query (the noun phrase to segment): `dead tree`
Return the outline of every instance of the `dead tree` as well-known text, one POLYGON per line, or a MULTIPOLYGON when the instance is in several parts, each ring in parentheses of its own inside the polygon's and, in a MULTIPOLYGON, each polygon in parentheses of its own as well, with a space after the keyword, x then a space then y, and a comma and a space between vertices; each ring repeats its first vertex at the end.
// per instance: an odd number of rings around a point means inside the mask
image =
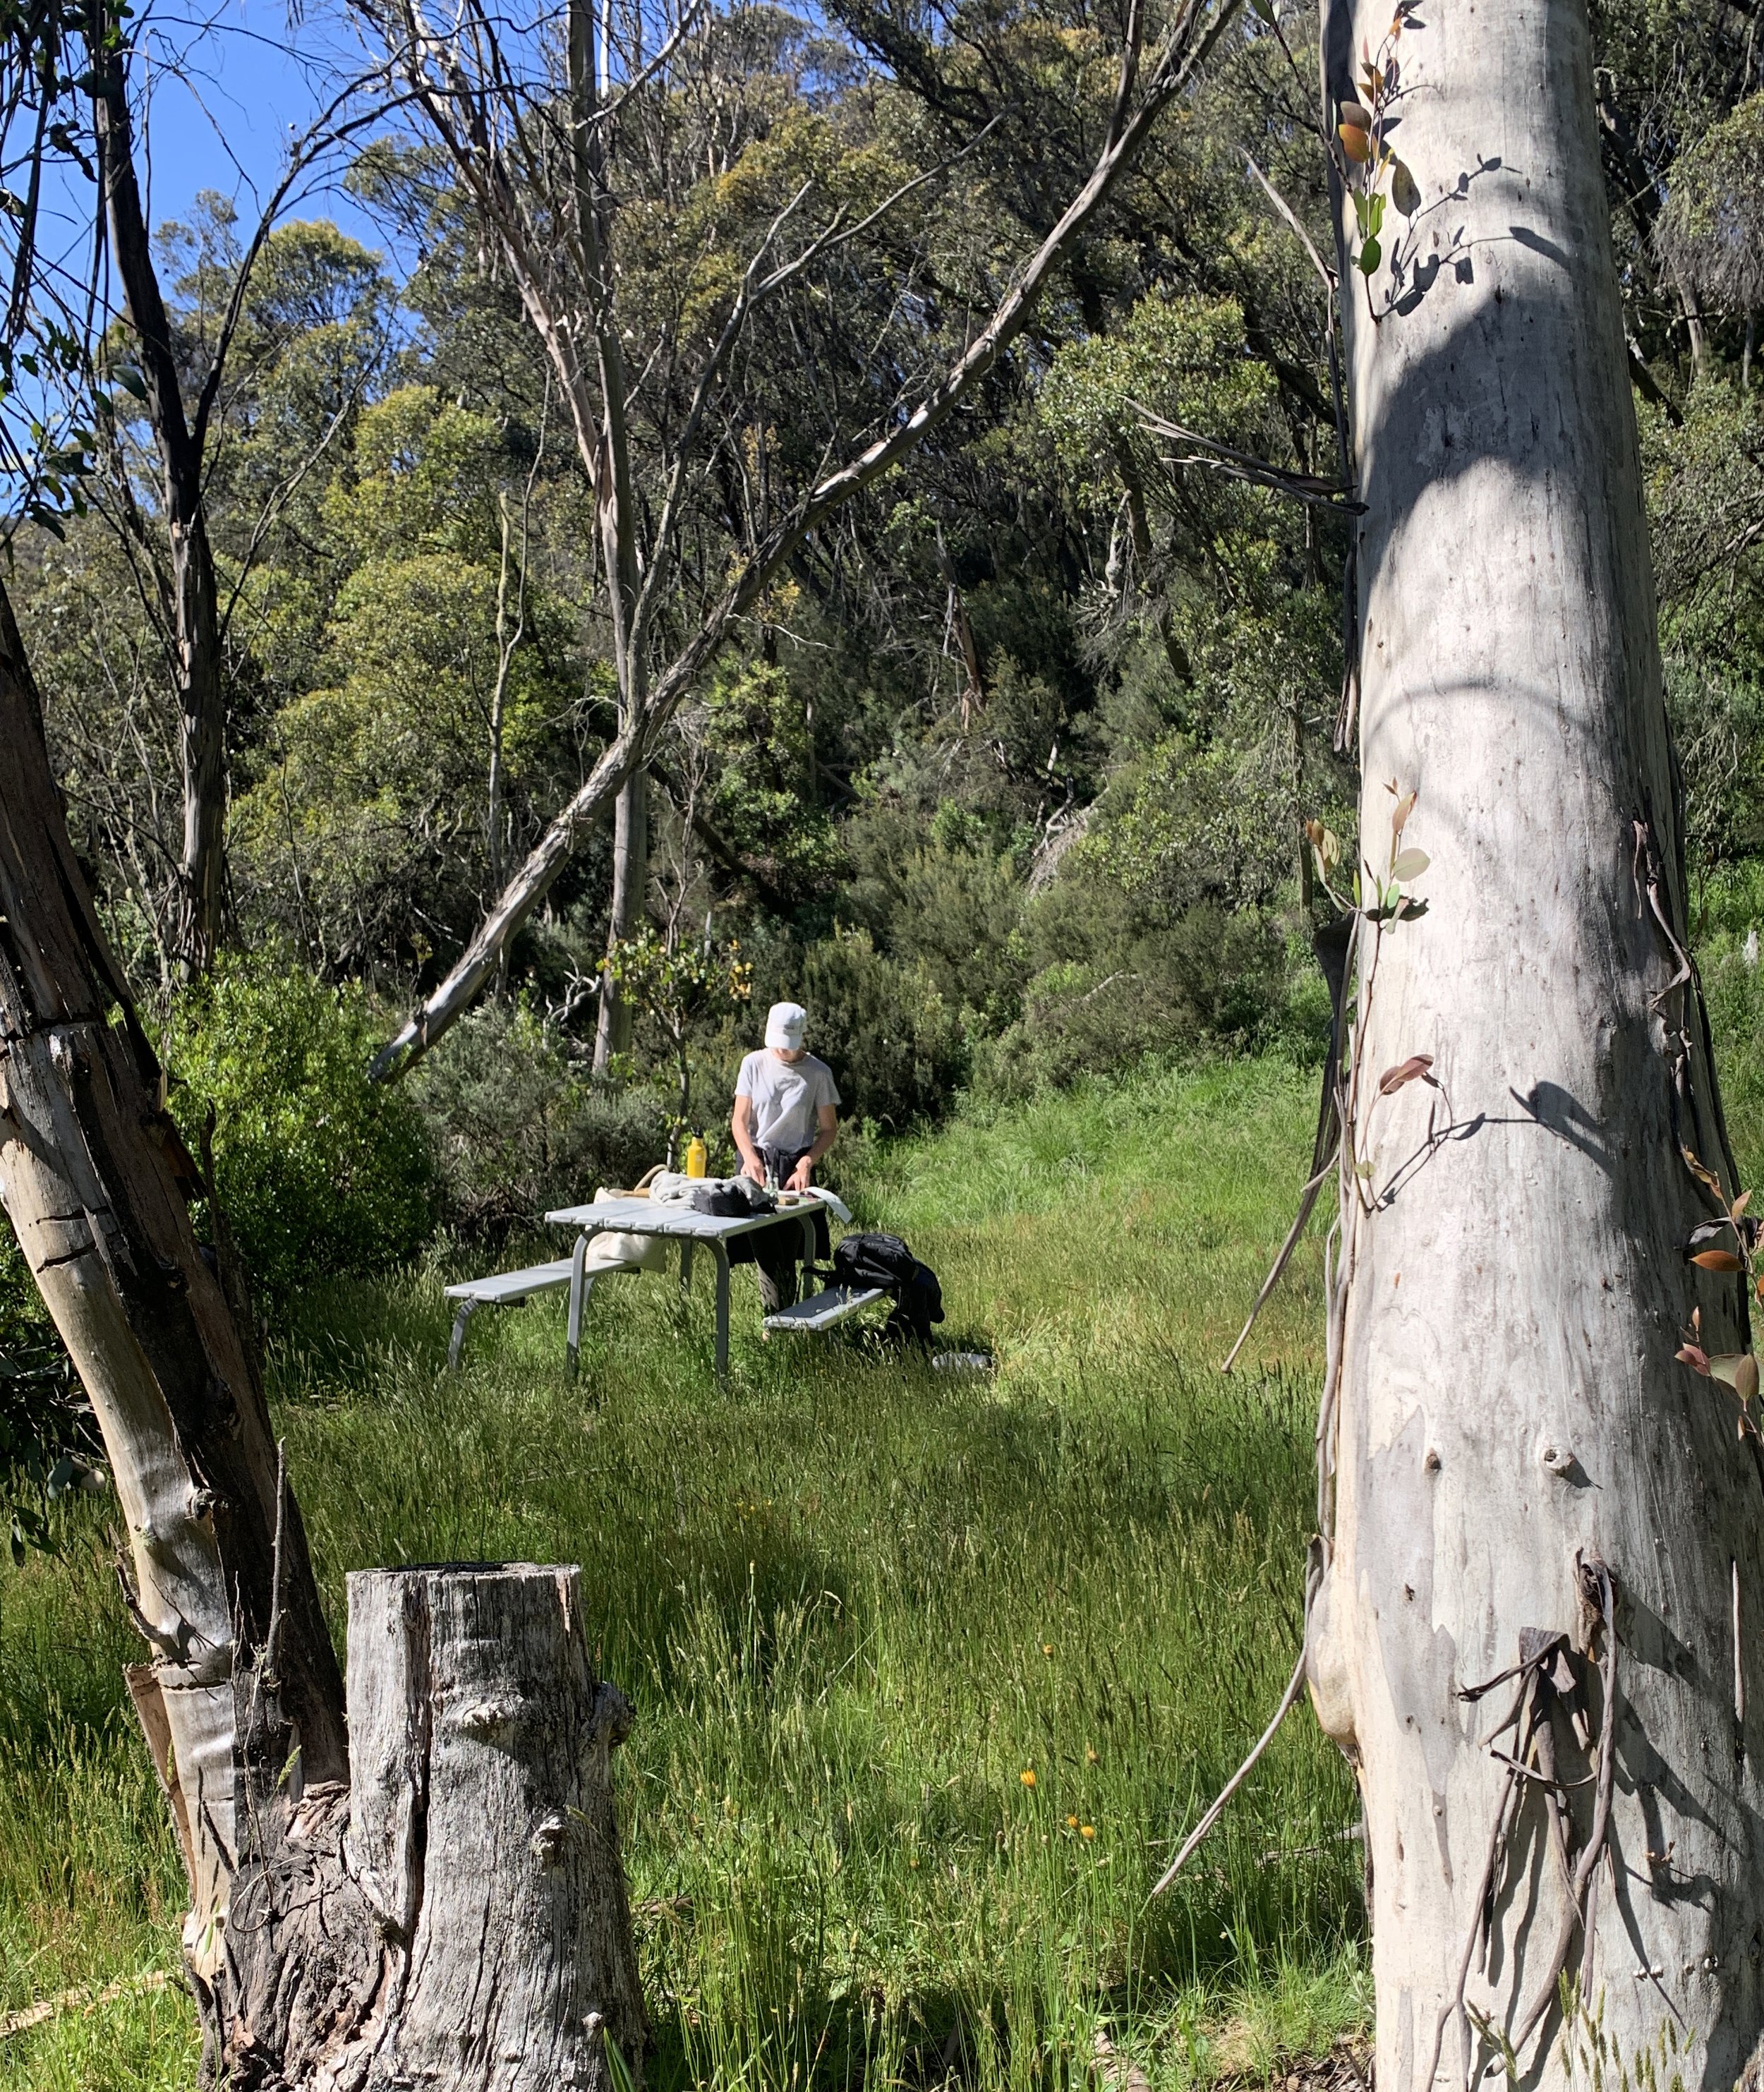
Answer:
MULTIPOLYGON (((229 789, 227 682, 225 652, 230 616, 283 496, 273 497, 227 590, 221 585, 210 526, 209 495, 223 389, 256 267, 278 219, 300 182, 337 144, 374 120, 385 105, 383 73, 357 80, 295 145, 239 262, 201 372, 187 372, 160 284, 137 174, 135 132, 129 102, 129 42, 106 17, 104 32, 89 40, 89 87, 100 205, 128 325, 139 351, 141 384, 159 467, 162 548, 134 500, 125 463, 116 460, 113 504, 132 553, 145 561, 153 577, 145 605, 159 630, 177 700, 181 733, 183 826, 170 944, 185 978, 205 972, 219 949, 224 884, 224 843, 229 789), (343 102, 365 104, 339 122, 343 102)), ((306 469, 309 458, 292 467, 290 485, 306 469)), ((319 443, 322 449, 342 420, 340 413, 319 443)))
MULTIPOLYGON (((203 441, 214 394, 209 387, 192 421, 185 413, 181 382, 136 174, 124 49, 119 40, 105 54, 94 54, 94 131, 102 200, 131 327, 139 344, 148 408, 161 461, 170 566, 165 591, 171 629, 171 655, 182 728, 184 825, 174 940, 180 966, 187 974, 205 971, 218 949, 220 930, 223 854, 227 794, 226 706, 222 666, 219 590, 204 501, 203 441)), ((216 385, 225 359, 217 358, 213 375, 216 385)))

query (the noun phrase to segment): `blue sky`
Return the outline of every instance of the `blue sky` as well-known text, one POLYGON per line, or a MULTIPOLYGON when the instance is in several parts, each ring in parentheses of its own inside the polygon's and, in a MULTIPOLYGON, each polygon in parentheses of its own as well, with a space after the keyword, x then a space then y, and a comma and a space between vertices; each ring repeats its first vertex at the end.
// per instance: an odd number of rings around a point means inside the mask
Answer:
MULTIPOLYGON (((361 55, 328 23, 291 22, 281 0, 231 0, 210 10, 172 5, 143 10, 148 65, 137 67, 136 92, 148 94, 145 136, 150 223, 184 217, 200 190, 214 188, 234 198, 243 221, 255 222, 255 198, 266 196, 281 175, 289 142, 309 126, 361 55)), ((334 182, 309 186, 292 215, 333 217, 361 238, 377 240, 371 223, 334 182)))
MULTIPOLYGON (((364 58, 331 18, 290 24, 283 0, 221 0, 213 7, 192 9, 187 0, 145 0, 136 14, 136 50, 130 80, 137 128, 137 169, 145 190, 149 222, 154 231, 170 219, 186 220, 199 192, 214 189, 235 201, 241 236, 248 236, 284 171, 290 143, 305 133, 364 58)), ((65 293, 89 279, 95 191, 75 168, 52 166, 45 176, 44 248, 66 266, 65 293)), ((342 188, 343 159, 313 171, 280 212, 281 218, 328 218, 396 263, 384 233, 342 188)))

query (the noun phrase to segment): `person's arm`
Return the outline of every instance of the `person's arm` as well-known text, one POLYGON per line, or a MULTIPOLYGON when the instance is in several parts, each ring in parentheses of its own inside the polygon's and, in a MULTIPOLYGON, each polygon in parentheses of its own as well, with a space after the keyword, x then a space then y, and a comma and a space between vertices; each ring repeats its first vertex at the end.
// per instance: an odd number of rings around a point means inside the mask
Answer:
POLYGON ((754 1182, 764 1182, 764 1170, 753 1139, 754 1109, 751 1097, 738 1093, 734 1102, 730 1129, 746 1174, 754 1182))
POLYGON ((824 1103, 817 1109, 818 1130, 816 1139, 807 1153, 800 1159, 793 1172, 788 1188, 798 1191, 806 1191, 809 1187, 814 1165, 832 1148, 837 1139, 837 1114, 836 1106, 824 1103))

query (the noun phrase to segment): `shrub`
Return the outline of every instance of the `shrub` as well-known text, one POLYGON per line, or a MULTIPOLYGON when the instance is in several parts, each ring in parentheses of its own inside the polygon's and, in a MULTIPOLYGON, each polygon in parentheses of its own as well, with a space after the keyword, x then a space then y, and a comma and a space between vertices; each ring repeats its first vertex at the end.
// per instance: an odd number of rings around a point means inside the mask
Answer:
POLYGON ((867 931, 836 927, 829 936, 811 945, 802 957, 796 983, 780 992, 793 995, 811 1012, 812 1049, 833 1068, 846 1116, 860 1116, 893 1131, 936 1116, 951 1099, 966 1073, 966 1048, 960 1026, 923 963, 906 964, 878 953, 867 931))
POLYGON ((53 1542, 47 1506, 69 1488, 99 1486, 102 1450, 93 1414, 8 1221, 0 1215, 0 1529, 6 1532, 15 1564, 28 1546, 49 1547, 53 1542))
POLYGON ((1329 985, 1309 944, 1298 934, 1290 934, 1286 941, 1285 957, 1285 992, 1282 1006, 1274 1015, 1266 1036, 1302 1067, 1321 1067, 1327 1056, 1333 1014, 1329 985))
POLYGON ((1708 940, 1697 955, 1707 1000, 1726 1118, 1745 1186, 1758 1184, 1764 1168, 1764 968, 1758 964, 1755 927, 1745 937, 1725 931, 1708 940))
POLYGON ((1009 1098, 1063 1085, 1082 1075, 1117 1073, 1149 1054, 1182 1055, 1210 1044, 1248 1044, 1263 1039, 1286 1005, 1284 957, 1278 933, 1264 918, 1248 911, 1230 914, 1208 905, 1192 909, 1170 925, 1135 924, 1114 916, 1114 902, 1093 892, 1086 907, 1083 888, 1063 897, 1040 926, 1043 948, 1059 953, 1031 980, 1023 1014, 984 1057, 984 1087, 1009 1098))
POLYGON ((32 1368, 59 1347, 58 1336, 8 1219, 0 1213, 0 1372, 32 1368))
POLYGON ((292 964, 227 958, 207 980, 176 998, 165 1027, 161 1048, 174 1078, 170 1104, 193 1154, 212 1111, 215 1182, 227 1223, 253 1286, 270 1301, 325 1273, 380 1270, 413 1254, 435 1221, 435 1170, 426 1127, 412 1100, 399 1090, 370 1084, 365 1072, 380 1029, 359 986, 334 989, 292 964))
POLYGON ((897 871, 894 905, 885 930, 888 949, 898 961, 922 967, 949 1009, 971 1010, 981 1028, 1000 1031, 1018 1015, 1031 966, 1021 929, 1024 888, 1010 858, 986 849, 934 847, 917 851, 897 871))
POLYGON ((666 1152, 668 1130, 664 1109, 653 1096, 595 1086, 586 1066, 572 1058, 561 1036, 522 1002, 484 1005, 464 1018, 422 1064, 412 1083, 413 1097, 430 1126, 448 1204, 464 1226, 498 1233, 530 1221, 547 1208, 587 1199, 601 1183, 631 1184, 666 1152))

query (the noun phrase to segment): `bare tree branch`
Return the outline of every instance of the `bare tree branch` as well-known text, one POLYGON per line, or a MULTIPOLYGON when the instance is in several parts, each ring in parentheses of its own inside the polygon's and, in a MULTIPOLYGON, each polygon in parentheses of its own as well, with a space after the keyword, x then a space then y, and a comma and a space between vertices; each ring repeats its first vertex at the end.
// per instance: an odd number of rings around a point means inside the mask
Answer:
POLYGON ((1158 119, 1205 61, 1235 13, 1238 0, 1187 0, 1146 80, 1137 105, 1112 132, 1088 178, 968 347, 914 408, 895 417, 890 427, 848 463, 824 477, 759 537, 741 569, 699 616, 690 637, 650 685, 642 706, 622 716, 618 733, 512 878, 449 974, 374 1061, 376 1079, 403 1071, 456 1020, 491 975, 504 944, 525 923, 573 849, 577 833, 598 815, 645 755, 676 707, 720 650, 735 624, 757 605, 785 562, 843 504, 881 478, 942 423, 988 375, 1027 323, 1039 294, 1108 197, 1158 119))

